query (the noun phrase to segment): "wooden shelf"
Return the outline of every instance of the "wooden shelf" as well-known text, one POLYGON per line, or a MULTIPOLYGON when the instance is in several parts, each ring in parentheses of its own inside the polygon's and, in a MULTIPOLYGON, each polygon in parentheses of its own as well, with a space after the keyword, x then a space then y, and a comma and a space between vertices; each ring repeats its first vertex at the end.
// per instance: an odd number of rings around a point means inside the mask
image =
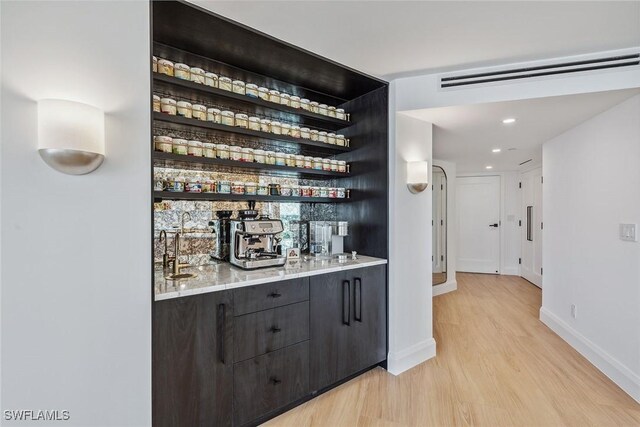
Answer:
POLYGON ((292 175, 317 179, 328 179, 349 177, 351 174, 332 171, 299 168, 295 167, 275 165, 271 165, 259 163, 252 163, 230 160, 216 158, 196 157, 160 152, 153 152, 154 165, 163 167, 174 168, 204 170, 214 171, 221 168, 237 169, 237 168, 259 172, 265 172, 270 175, 292 175))
POLYGON ((291 117, 300 117, 302 122, 314 127, 328 128, 332 130, 338 130, 351 126, 352 122, 307 111, 302 109, 274 103, 266 101, 260 98, 255 98, 245 95, 235 93, 181 79, 163 74, 153 73, 154 85, 159 88, 166 88, 177 87, 181 89, 176 95, 192 92, 195 92, 207 95, 211 95, 231 101, 235 105, 239 102, 246 105, 253 105, 272 112, 283 113, 291 117))
POLYGON ((154 112, 152 118, 154 121, 166 123, 173 127, 180 129, 199 128, 206 129, 218 132, 257 138, 265 140, 285 142, 289 144, 294 144, 303 147, 310 147, 324 152, 335 153, 347 152, 351 150, 350 147, 338 146, 310 140, 283 135, 279 135, 232 126, 223 125, 208 121, 203 121, 191 118, 187 118, 180 116, 176 116, 163 113, 154 112))
POLYGON ((289 202, 324 203, 341 203, 350 201, 351 199, 344 198, 292 197, 283 196, 241 195, 230 194, 210 193, 169 192, 165 191, 161 192, 155 191, 153 197, 157 200, 179 200, 202 201, 235 201, 240 202, 254 200, 252 201, 289 202))

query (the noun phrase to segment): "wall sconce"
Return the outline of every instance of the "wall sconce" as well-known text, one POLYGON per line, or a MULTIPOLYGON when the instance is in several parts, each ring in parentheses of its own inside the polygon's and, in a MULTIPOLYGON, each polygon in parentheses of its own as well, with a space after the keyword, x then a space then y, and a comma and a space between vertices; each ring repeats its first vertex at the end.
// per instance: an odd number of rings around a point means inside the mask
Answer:
POLYGON ((411 193, 416 194, 423 192, 428 186, 429 176, 429 169, 427 161, 417 161, 413 162, 407 162, 407 187, 411 193))
POLYGON ((104 129, 104 113, 99 109, 89 105, 71 101, 52 99, 38 100, 38 136, 39 154, 47 165, 60 172, 72 175, 83 175, 94 171, 102 164, 104 157, 105 134, 104 129))

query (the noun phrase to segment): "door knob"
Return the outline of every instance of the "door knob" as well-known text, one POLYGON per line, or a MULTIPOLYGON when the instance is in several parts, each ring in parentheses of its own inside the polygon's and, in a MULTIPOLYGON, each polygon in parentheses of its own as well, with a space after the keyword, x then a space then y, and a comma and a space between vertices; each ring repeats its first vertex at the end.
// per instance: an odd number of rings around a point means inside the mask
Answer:
POLYGON ((493 227, 497 227, 500 225, 497 223, 493 223, 495 224, 491 224, 488 226, 493 227))

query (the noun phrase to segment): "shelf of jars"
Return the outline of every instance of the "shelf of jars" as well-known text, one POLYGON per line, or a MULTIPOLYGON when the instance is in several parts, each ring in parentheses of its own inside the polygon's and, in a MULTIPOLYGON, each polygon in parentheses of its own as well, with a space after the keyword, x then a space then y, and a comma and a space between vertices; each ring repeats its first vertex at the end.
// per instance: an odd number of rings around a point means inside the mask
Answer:
POLYGON ((224 193, 203 193, 181 192, 159 191, 154 191, 154 200, 177 200, 200 201, 262 201, 287 203, 292 202, 315 203, 339 203, 351 201, 345 197, 341 198, 323 197, 270 195, 255 195, 224 193))
POLYGON ((152 119, 156 122, 162 123, 164 126, 179 130, 188 130, 196 128, 204 129, 218 133, 223 133, 255 138, 261 140, 283 142, 296 145, 302 147, 309 147, 319 151, 330 153, 336 153, 347 152, 351 150, 350 146, 345 146, 307 139, 301 137, 299 138, 288 135, 277 134, 263 131, 250 129, 238 126, 217 123, 213 121, 203 120, 195 118, 191 118, 159 112, 153 112, 152 119))
MULTIPOLYGON (((220 170, 236 170, 240 169, 255 172, 262 174, 296 176, 317 179, 329 179, 347 177, 351 175, 346 172, 340 172, 336 170, 313 169, 313 165, 314 159, 316 163, 322 159, 306 157, 309 167, 301 167, 264 163, 264 158, 265 154, 261 154, 263 157, 262 163, 251 161, 242 161, 212 157, 198 157, 190 155, 186 155, 155 151, 153 155, 154 162, 154 166, 159 167, 178 169, 199 170, 215 171, 220 170)), ((337 168, 338 161, 334 161, 334 167, 337 168)), ((297 161, 305 162, 304 158, 297 161)))
POLYGON ((294 115, 301 118, 303 122, 311 125, 315 124, 321 127, 329 127, 335 130, 345 128, 351 125, 351 121, 317 113, 303 109, 277 103, 255 96, 251 96, 226 90, 163 74, 153 72, 154 88, 158 91, 171 94, 173 88, 178 89, 175 94, 178 96, 193 92, 204 94, 206 96, 214 96, 218 98, 224 98, 234 104, 240 103, 241 104, 252 105, 273 112, 294 115))

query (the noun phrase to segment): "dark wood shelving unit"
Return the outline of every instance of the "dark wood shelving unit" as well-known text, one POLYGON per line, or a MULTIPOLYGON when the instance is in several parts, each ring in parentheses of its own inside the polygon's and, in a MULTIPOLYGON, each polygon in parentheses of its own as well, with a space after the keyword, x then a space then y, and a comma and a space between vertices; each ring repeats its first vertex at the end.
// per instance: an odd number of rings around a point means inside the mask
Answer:
POLYGON ((241 195, 231 194, 209 193, 168 192, 167 191, 157 192, 154 192, 154 199, 159 200, 174 200, 207 201, 235 201, 239 202, 246 201, 257 201, 280 202, 289 203, 293 202, 316 203, 343 203, 351 201, 347 198, 332 198, 304 197, 261 195, 241 195))
POLYGON ((219 133, 224 133, 254 138, 262 140, 274 141, 297 145, 301 147, 312 147, 316 150, 328 153, 338 153, 350 151, 350 147, 346 147, 328 144, 322 142, 312 141, 307 139, 297 138, 285 135, 280 135, 236 127, 219 124, 208 121, 203 121, 191 118, 187 118, 180 116, 175 116, 163 113, 154 112, 152 117, 155 122, 160 122, 168 124, 171 127, 182 130, 187 130, 195 128, 200 128, 205 129, 219 133))
POLYGON ((235 108, 244 111, 249 109, 258 114, 303 125, 318 129, 335 131, 349 127, 352 123, 349 121, 327 116, 302 109, 274 103, 265 100, 231 92, 163 74, 153 73, 154 86, 161 92, 180 97, 187 97, 194 92, 206 95, 211 99, 220 98, 227 100, 231 109, 235 108), (260 109, 250 108, 259 107, 260 109))
POLYGON ((198 157, 189 156, 160 152, 153 152, 154 166, 193 170, 203 170, 214 171, 221 168, 234 169, 239 169, 251 171, 262 172, 273 175, 283 175, 296 176, 317 179, 349 178, 350 174, 341 172, 299 168, 287 166, 273 165, 251 162, 246 162, 216 158, 198 157))

